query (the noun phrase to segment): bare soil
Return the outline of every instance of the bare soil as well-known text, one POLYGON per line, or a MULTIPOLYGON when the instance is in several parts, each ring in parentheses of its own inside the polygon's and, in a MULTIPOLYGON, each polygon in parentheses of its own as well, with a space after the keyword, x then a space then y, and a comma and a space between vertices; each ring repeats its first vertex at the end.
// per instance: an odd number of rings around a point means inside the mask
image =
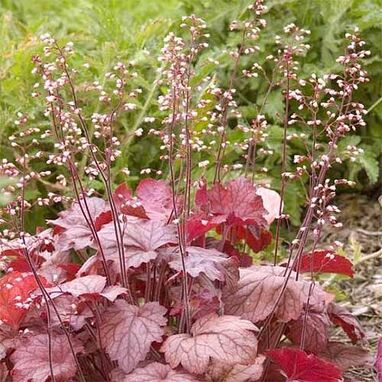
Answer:
MULTIPOLYGON (((382 337, 382 195, 376 200, 371 200, 365 197, 344 195, 340 198, 338 205, 342 211, 341 218, 344 228, 335 232, 327 230, 323 241, 329 244, 336 240, 343 241, 345 251, 348 257, 354 260, 356 273, 353 279, 339 282, 339 285, 347 297, 344 304, 360 321, 366 332, 365 341, 362 345, 370 350, 374 356, 378 339, 382 337)), ((358 368, 350 371, 347 376, 349 381, 358 382, 371 382, 376 381, 375 373, 372 368, 358 368)), ((338 336, 344 336, 339 331, 338 336)))

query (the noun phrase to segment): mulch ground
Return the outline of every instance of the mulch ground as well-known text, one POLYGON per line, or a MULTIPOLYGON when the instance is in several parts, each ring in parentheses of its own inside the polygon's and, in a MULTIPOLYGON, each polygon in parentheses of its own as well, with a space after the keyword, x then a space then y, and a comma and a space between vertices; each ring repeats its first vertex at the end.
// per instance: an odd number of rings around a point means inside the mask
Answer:
MULTIPOLYGON (((343 224, 344 228, 335 232, 327 232, 324 238, 324 242, 331 243, 335 240, 340 240, 345 244, 344 248, 350 259, 357 258, 355 269, 356 273, 353 279, 340 282, 340 286, 347 297, 345 305, 360 321, 366 333, 365 343, 361 344, 369 349, 374 355, 378 339, 382 337, 382 194, 379 200, 371 200, 364 197, 344 196, 340 198, 338 205, 342 212, 340 220, 343 224)), ((375 372, 369 368, 362 369, 358 368, 351 371, 348 375, 350 380, 357 382, 371 382, 376 381, 375 372)))

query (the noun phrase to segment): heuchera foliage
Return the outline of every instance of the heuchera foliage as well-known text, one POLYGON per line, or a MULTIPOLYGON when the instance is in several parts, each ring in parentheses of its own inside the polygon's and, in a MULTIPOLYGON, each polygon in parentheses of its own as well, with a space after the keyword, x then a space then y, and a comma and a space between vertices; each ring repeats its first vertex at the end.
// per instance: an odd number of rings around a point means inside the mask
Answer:
MULTIPOLYGON (((286 284, 285 267, 266 265, 253 265, 239 268, 241 252, 231 253, 240 240, 233 233, 239 228, 258 227, 256 240, 261 240, 260 230, 267 233, 271 220, 266 216, 276 215, 279 203, 265 205, 251 181, 239 178, 226 184, 216 185, 209 191, 204 185, 196 195, 196 211, 189 216, 194 225, 188 225, 190 231, 197 224, 209 227, 198 234, 188 232, 188 237, 195 236, 187 243, 186 272, 183 276, 175 226, 168 207, 169 190, 164 182, 146 178, 138 188, 140 206, 139 217, 134 208, 124 208, 130 202, 131 193, 125 185, 118 187, 114 198, 125 199, 119 204, 120 218, 123 222, 123 246, 129 285, 122 287, 115 234, 108 219, 109 205, 96 198, 88 198, 87 203, 92 208, 94 220, 104 220, 98 231, 109 271, 110 280, 104 273, 99 246, 84 225, 77 202, 57 219, 50 221, 51 227, 29 240, 35 257, 40 259, 36 268, 37 276, 46 288, 39 290, 33 273, 11 270, 1 279, 0 291, 3 346, 2 358, 14 381, 46 381, 54 375, 57 381, 69 380, 78 374, 78 368, 93 380, 136 381, 196 381, 200 380, 223 381, 273 381, 275 377, 292 381, 313 382, 338 381, 344 369, 352 365, 357 358, 364 361, 368 354, 361 348, 342 345, 341 354, 332 351, 328 330, 333 323, 341 326, 354 342, 363 337, 363 332, 355 318, 347 311, 331 302, 332 297, 320 287, 302 276, 297 280, 293 271, 286 284), (189 278, 190 313, 192 325, 189 332, 179 332, 184 310, 181 288, 181 277, 189 278), (282 349, 272 349, 272 332, 285 323, 287 342, 282 349), (71 255, 80 249, 90 255, 73 276, 71 255), (153 206, 146 198, 148 191, 142 192, 148 184, 156 190, 156 202, 153 206), (47 274, 45 264, 62 252, 66 254, 47 274), (261 331, 265 328, 270 339, 265 340, 261 331), (276 363, 267 367, 266 357, 276 363), (203 223, 207 218, 212 225, 203 223)), ((327 271, 348 274, 348 263, 343 261, 331 268, 315 265, 323 259, 320 251, 318 260, 314 257, 310 272, 327 271)), ((16 240, 12 244, 14 253, 22 259, 23 245, 18 248, 16 240)), ((329 261, 338 255, 330 253, 329 261)), ((13 264, 13 258, 9 255, 9 265, 13 264)))
MULTIPOLYGON (((320 283, 321 272, 353 277, 352 263, 332 250, 320 249, 319 241, 325 224, 339 227, 335 214, 338 210, 332 203, 337 185, 349 184, 345 179, 327 179, 328 168, 342 161, 335 155, 338 140, 363 124, 364 106, 353 101, 353 91, 368 78, 358 61, 369 55, 357 33, 348 35, 346 54, 337 59, 344 73, 298 80, 296 56, 304 55, 309 46, 303 40, 309 33, 293 24, 284 27, 284 40, 276 36, 277 56, 268 58, 276 65, 270 77, 257 64, 242 70, 238 60, 261 49, 254 44, 266 22, 259 17, 265 10, 262 0, 257 0, 249 7, 250 21, 233 22, 229 28, 242 31, 242 41, 230 54, 235 62, 229 89, 216 88, 215 79, 200 80, 193 74, 196 57, 207 45, 204 21, 194 16, 185 17, 182 24, 188 34, 186 39, 169 33, 162 51, 159 106, 164 115, 162 129, 149 131, 161 139, 162 159, 169 175, 161 180, 147 178, 140 181, 134 191, 124 183, 114 188, 113 163, 120 154, 118 138, 113 135, 114 121, 120 112, 133 110, 141 89, 125 91, 135 75, 126 64, 118 63, 106 77, 115 84, 109 93, 98 83, 83 86, 99 92, 101 106, 112 106, 109 114, 93 112, 91 131, 82 109, 83 100, 77 95, 69 63, 72 43, 62 48, 51 36, 44 35, 45 53, 53 62, 46 63, 40 56, 33 57, 34 70, 44 81, 46 115, 51 118, 52 132, 45 131, 42 136, 55 138, 55 151, 48 156, 47 165, 66 169, 75 200, 53 193, 36 202, 38 206, 53 201, 68 207, 35 234, 24 232, 26 211, 33 207, 25 198, 27 182, 51 175, 49 171, 29 175, 28 163, 40 153, 26 154, 30 146, 13 143, 22 153, 14 165, 5 161, 0 164, 0 171, 15 178, 20 195, 6 206, 4 214, 15 231, 6 230, 1 236, 0 261, 5 274, 0 280, 0 380, 19 382, 114 382, 197 381, 220 382, 340 382, 348 367, 373 363, 366 350, 356 344, 364 339, 365 334, 358 321, 320 283), (265 141, 267 122, 262 110, 274 87, 280 87, 285 107, 280 193, 257 184, 256 154, 262 154, 257 144, 265 141), (296 179, 310 184, 303 223, 288 248, 288 261, 282 259, 281 225, 288 215, 282 211, 288 182, 296 179), (261 71, 268 80, 269 88, 254 121, 242 121, 235 99, 234 80, 240 69, 242 75, 255 79, 261 71), (287 135, 287 128, 300 123, 313 137, 312 142, 304 142, 307 152, 294 158, 296 168, 289 173, 286 140, 298 134, 287 135), (231 114, 241 122, 233 129, 243 135, 243 141, 233 149, 243 151, 243 163, 227 164, 225 155, 230 149, 228 132, 231 128, 231 114), (332 341, 330 330, 339 326, 354 345, 332 341), (215 168, 207 168, 210 160, 202 160, 205 148, 216 149, 215 168), (105 197, 96 197, 88 182, 102 183, 105 197), (272 262, 264 251, 273 243, 272 262), (315 144, 320 134, 328 140, 326 144, 315 144), (195 168, 204 172, 195 180, 195 168)), ((18 138, 31 138, 36 128, 22 130, 18 138)), ((56 177, 58 190, 68 185, 64 175, 56 177)), ((381 374, 381 352, 379 348, 374 368, 381 374)), ((141 136, 143 128, 136 128, 135 135, 141 136)), ((140 174, 150 174, 150 168, 140 174)))

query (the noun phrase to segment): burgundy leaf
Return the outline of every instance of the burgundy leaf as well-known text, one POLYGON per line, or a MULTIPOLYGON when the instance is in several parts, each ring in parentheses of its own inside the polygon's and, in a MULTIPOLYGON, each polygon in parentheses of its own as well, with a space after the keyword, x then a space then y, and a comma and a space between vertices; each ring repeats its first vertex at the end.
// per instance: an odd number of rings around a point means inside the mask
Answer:
MULTIPOLYGON (((157 250, 165 245, 177 243, 176 232, 176 227, 173 225, 165 225, 161 222, 148 220, 135 219, 124 224, 124 230, 123 239, 125 260, 126 268, 136 267, 155 259, 158 255, 157 250)), ((119 263, 119 253, 115 233, 115 228, 113 223, 109 223, 103 227, 99 233, 99 236, 102 244, 102 248, 107 259, 109 259, 119 263)))
POLYGON ((123 377, 123 379, 116 379, 115 382, 194 382, 199 381, 195 377, 183 371, 179 371, 171 369, 170 365, 153 362, 144 367, 140 368, 136 368, 132 373, 123 377))
POLYGON ((112 213, 111 211, 107 211, 105 212, 101 212, 101 214, 97 216, 94 222, 94 224, 96 231, 99 231, 102 227, 104 225, 112 221, 112 213))
POLYGON ((87 220, 91 220, 95 224, 98 218, 97 228, 100 229, 103 223, 106 223, 110 217, 110 215, 106 214, 110 209, 107 203, 103 199, 92 197, 80 201, 80 205, 77 201, 66 211, 60 212, 60 216, 58 219, 49 221, 49 222, 65 230, 60 235, 59 246, 61 251, 72 249, 79 250, 83 249, 91 245, 93 238, 92 232, 87 220), (85 220, 82 210, 85 212, 87 218, 85 220))
MULTIPOLYGON (((221 297, 221 292, 220 288, 215 287, 215 285, 205 279, 200 279, 193 282, 189 300, 189 305, 192 318, 194 320, 201 318, 207 314, 216 313, 222 308, 221 297)), ((182 290, 180 286, 176 287, 173 287, 169 290, 170 298, 175 302, 170 312, 170 315, 180 315, 184 307, 182 295, 182 290)))
MULTIPOLYGON (((239 267, 248 267, 253 264, 253 260, 252 256, 248 255, 247 253, 243 253, 238 250, 232 243, 226 240, 221 251, 222 252, 229 256, 230 259, 235 260, 230 263, 237 265, 239 267)), ((215 239, 211 237, 206 238, 204 246, 208 249, 215 249, 220 250, 222 245, 220 240, 215 239)))
POLYGON ((267 352, 268 357, 270 358, 279 365, 283 373, 287 378, 287 382, 339 382, 341 379, 341 371, 337 366, 318 357, 312 354, 309 355, 301 350, 290 348, 282 348, 273 350, 267 352))
MULTIPOLYGON (((173 213, 173 197, 171 188, 168 183, 162 180, 158 180, 147 178, 140 182, 136 190, 136 194, 142 204, 147 215, 150 219, 164 222, 168 222, 173 213)), ((177 203, 179 209, 178 201, 177 203)))
POLYGON ((98 275, 90 275, 86 276, 80 277, 73 280, 56 286, 51 288, 47 288, 46 290, 51 296, 53 298, 57 297, 65 293, 68 293, 76 297, 83 296, 83 295, 100 294, 106 286, 106 278, 102 276, 98 275))
POLYGON ((114 202, 119 209, 120 207, 132 198, 132 193, 130 189, 126 183, 122 183, 114 190, 113 197, 114 202))
POLYGON ((334 251, 330 250, 321 250, 319 251, 315 251, 310 253, 306 253, 301 256, 301 258, 295 268, 296 271, 298 267, 299 272, 306 273, 306 272, 321 273, 334 273, 346 275, 353 278, 354 273, 351 261, 343 256, 337 255, 334 251))
POLYGON ((377 351, 375 362, 375 369, 377 373, 378 382, 382 382, 382 338, 380 338, 378 342, 377 351))
POLYGON ((257 226, 253 225, 246 226, 238 226, 234 227, 233 232, 238 240, 244 240, 248 245, 254 252, 260 252, 270 244, 272 240, 272 233, 264 229, 257 229, 257 226))
POLYGON ((286 285, 285 290, 283 290, 284 284, 286 280, 284 276, 285 268, 277 266, 253 266, 248 268, 240 269, 240 279, 235 289, 232 290, 226 289, 222 299, 225 301, 225 313, 238 315, 255 323, 265 319, 274 311, 277 318, 282 321, 287 322, 291 320, 297 320, 302 312, 304 306, 307 302, 309 296, 309 306, 313 308, 317 311, 322 311, 324 307, 325 295, 319 286, 316 285, 311 287, 311 282, 302 280, 296 281, 293 271, 286 285))
POLYGON ((116 205, 123 214, 138 217, 144 219, 149 219, 143 206, 141 202, 137 197, 133 197, 130 190, 126 184, 120 184, 112 195, 116 205))
POLYGON ((334 324, 339 325, 343 329, 351 340, 353 344, 365 337, 365 333, 360 323, 355 316, 350 313, 347 309, 335 303, 328 304, 328 311, 329 317, 334 324))
POLYGON ((210 288, 206 288, 198 290, 197 292, 192 294, 190 300, 190 306, 192 314, 192 319, 197 319, 201 318, 207 314, 216 313, 221 306, 221 303, 219 297, 213 291, 211 286, 210 288))
POLYGON ((326 312, 318 312, 310 310, 307 312, 303 311, 300 317, 295 321, 288 322, 288 337, 295 345, 300 346, 303 340, 303 349, 310 352, 316 353, 316 354, 326 348, 328 340, 328 331, 330 326, 330 322, 326 312))
POLYGON ((227 225, 234 225, 253 224, 259 226, 265 226, 267 223, 264 217, 267 213, 263 206, 262 197, 257 194, 256 188, 251 181, 243 177, 239 177, 226 183, 224 186, 219 183, 215 183, 211 190, 207 191, 205 186, 197 191, 196 202, 197 206, 207 213, 217 216, 224 217, 227 225))
POLYGON ((257 350, 257 343, 255 335, 252 332, 258 329, 250 322, 234 316, 218 316, 215 314, 211 314, 196 321, 191 328, 191 334, 178 334, 168 337, 162 346, 161 351, 165 353, 165 358, 172 368, 176 368, 180 363, 189 373, 202 374, 207 370, 210 360, 212 359, 228 363, 232 365, 238 363, 248 363, 255 359, 257 350))
MULTIPOLYGON (((14 365, 12 372, 13 382, 44 382, 50 379, 51 374, 49 360, 49 342, 48 335, 44 334, 38 334, 26 338, 16 349, 10 358, 14 365)), ((51 344, 52 350, 52 358, 51 362, 54 375, 58 381, 69 381, 76 375, 76 364, 67 339, 66 335, 52 335, 52 340, 51 344)), ((83 347, 75 338, 71 338, 71 340, 75 353, 83 352, 83 347)))
MULTIPOLYGON (((186 272, 192 277, 198 277, 203 273, 211 280, 225 281, 227 276, 227 271, 225 267, 229 260, 225 254, 214 249, 206 249, 204 248, 190 246, 186 248, 187 254, 185 258, 185 264, 186 272)), ((182 261, 180 253, 179 247, 174 248, 170 248, 164 252, 168 260, 169 266, 176 271, 181 272, 183 271, 182 261)))
POLYGON ((345 344, 338 342, 329 342, 325 350, 320 353, 320 357, 325 358, 339 366, 343 371, 351 367, 361 367, 365 368, 368 367, 372 368, 373 361, 371 356, 368 350, 362 348, 357 346, 353 346, 345 344))
POLYGON ((187 242, 190 243, 194 240, 203 235, 209 231, 225 221, 225 218, 214 217, 212 218, 204 213, 199 213, 197 214, 191 215, 187 221, 186 225, 187 233, 187 242))
POLYGON ((164 316, 167 310, 156 302, 147 303, 141 307, 130 305, 123 300, 116 300, 113 305, 108 308, 103 316, 104 322, 101 326, 100 331, 102 342, 111 359, 118 361, 119 366, 124 372, 128 373, 132 371, 140 361, 144 360, 153 342, 161 342, 164 331, 163 327, 168 322, 164 316))

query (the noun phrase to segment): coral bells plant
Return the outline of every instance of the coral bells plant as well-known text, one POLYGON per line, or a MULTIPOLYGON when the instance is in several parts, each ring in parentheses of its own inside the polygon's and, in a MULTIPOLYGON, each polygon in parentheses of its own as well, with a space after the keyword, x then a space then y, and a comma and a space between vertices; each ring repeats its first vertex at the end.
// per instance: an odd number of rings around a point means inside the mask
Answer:
MULTIPOLYGON (((320 283, 320 273, 333 273, 353 277, 352 262, 336 253, 336 247, 320 248, 320 235, 325 224, 341 227, 335 215, 339 210, 333 203, 337 185, 350 183, 343 179, 331 180, 327 172, 340 161, 336 153, 338 141, 363 124, 364 107, 353 99, 356 88, 368 79, 359 61, 369 54, 357 33, 347 35, 348 44, 339 60, 343 72, 300 79, 297 58, 309 48, 305 41, 309 32, 288 24, 283 37, 276 37, 275 53, 270 56, 271 72, 254 62, 259 47, 255 45, 265 25, 263 1, 259 0, 249 7, 246 21, 234 21, 230 28, 241 35, 240 45, 229 53, 233 61, 232 76, 226 89, 218 88, 214 79, 197 76, 198 65, 208 46, 205 22, 195 16, 183 18, 181 36, 169 35, 162 50, 159 107, 163 123, 147 132, 160 140, 162 170, 144 169, 135 190, 126 183, 114 184, 113 165, 120 152, 118 118, 133 111, 142 91, 135 84, 136 74, 130 64, 118 63, 106 77, 105 83, 76 84, 76 71, 70 67, 70 57, 75 54, 71 43, 62 46, 49 35, 43 35, 44 55, 33 57, 35 75, 40 78, 32 97, 43 99, 50 128, 29 127, 28 116, 21 113, 17 121, 18 131, 9 138, 15 151, 15 162, 2 161, 0 174, 16 180, 2 189, 15 197, 2 210, 0 302, 1 380, 18 382, 101 381, 205 381, 228 382, 263 381, 342 382, 346 369, 371 363, 369 353, 356 343, 364 341, 365 334, 359 323, 320 283), (240 76, 250 79, 263 75, 270 89, 279 88, 284 98, 285 108, 280 190, 272 190, 257 178, 256 156, 264 154, 267 122, 261 110, 253 121, 242 120, 235 97, 235 80, 240 76), (285 250, 288 258, 280 256, 282 227, 288 216, 283 203, 288 184, 296 179, 307 183, 307 201, 304 220, 295 238, 285 250), (300 125, 312 143, 289 165, 286 140, 300 138, 288 134, 289 125, 300 125), (47 226, 32 233, 25 230, 25 220, 39 208, 55 204, 61 210, 57 217, 47 221, 47 226), (35 200, 27 199, 27 191, 43 181, 53 187, 45 197, 35 200), (232 147, 229 141, 230 120, 235 119, 243 140, 232 147), (340 326, 354 345, 332 340, 331 327, 340 326), (100 108, 90 116, 84 113, 87 97, 99 97, 100 108), (46 156, 47 169, 33 171, 34 159, 46 156), (232 150, 242 153, 241 161, 230 163, 226 152, 232 150), (103 196, 90 187, 95 179, 103 183, 103 196), (266 248, 274 248, 271 262, 264 254, 266 248)), ((144 129, 140 128, 132 134, 140 138, 144 129)))

